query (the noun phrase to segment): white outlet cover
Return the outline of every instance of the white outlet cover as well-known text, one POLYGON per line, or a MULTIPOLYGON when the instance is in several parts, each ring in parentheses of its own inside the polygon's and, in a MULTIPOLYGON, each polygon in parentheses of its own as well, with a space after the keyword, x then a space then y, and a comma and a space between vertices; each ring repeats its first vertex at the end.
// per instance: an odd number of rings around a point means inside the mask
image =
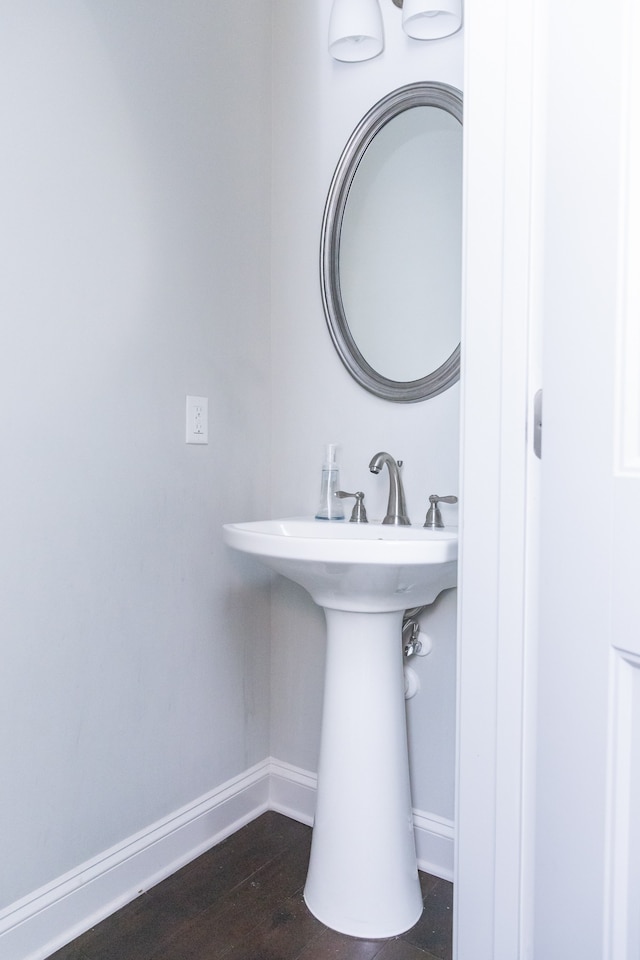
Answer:
POLYGON ((195 396, 186 396, 186 435, 185 439, 188 444, 208 444, 208 398, 195 396))

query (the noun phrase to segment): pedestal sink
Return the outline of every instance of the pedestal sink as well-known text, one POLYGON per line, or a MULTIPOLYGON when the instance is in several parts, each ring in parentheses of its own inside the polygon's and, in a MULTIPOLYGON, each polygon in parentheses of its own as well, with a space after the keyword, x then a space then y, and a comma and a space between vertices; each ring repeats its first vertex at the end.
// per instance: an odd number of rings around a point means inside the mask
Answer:
POLYGON ((327 627, 326 667, 317 799, 310 862, 304 894, 307 906, 319 920, 339 932, 368 939, 396 936, 411 927, 421 915, 422 901, 416 862, 408 765, 401 630, 404 610, 431 603, 442 590, 456 585, 457 539, 456 531, 310 520, 299 518, 224 525, 224 540, 229 546, 254 556, 272 569, 303 586, 325 611, 327 627))

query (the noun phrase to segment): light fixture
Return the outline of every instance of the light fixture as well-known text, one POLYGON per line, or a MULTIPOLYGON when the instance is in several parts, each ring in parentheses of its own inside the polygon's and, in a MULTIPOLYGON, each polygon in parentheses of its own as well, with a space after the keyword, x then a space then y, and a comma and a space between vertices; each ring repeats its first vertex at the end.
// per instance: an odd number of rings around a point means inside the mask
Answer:
POLYGON ((461 0, 393 0, 396 6, 401 7, 403 11, 402 22, 404 31, 410 37, 420 40, 432 40, 448 36, 460 29, 462 17, 461 0))
POLYGON ((329 21, 329 52, 337 60, 351 62, 367 60, 375 57, 382 52, 384 44, 382 16, 377 0, 334 0, 329 21))

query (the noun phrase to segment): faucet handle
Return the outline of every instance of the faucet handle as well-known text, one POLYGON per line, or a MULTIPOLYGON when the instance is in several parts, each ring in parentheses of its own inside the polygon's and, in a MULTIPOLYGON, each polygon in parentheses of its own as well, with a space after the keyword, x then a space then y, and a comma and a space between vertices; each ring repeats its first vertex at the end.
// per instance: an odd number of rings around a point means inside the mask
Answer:
POLYGON ((443 528, 444 524, 442 519, 441 512, 438 506, 438 502, 454 503, 458 503, 458 498, 453 495, 442 496, 438 495, 429 495, 430 506, 426 516, 424 527, 432 529, 443 528))
POLYGON ((336 492, 336 496, 342 499, 354 497, 356 502, 355 502, 349 522, 362 523, 367 523, 368 521, 366 511, 364 504, 364 494, 361 490, 354 493, 350 493, 345 491, 340 490, 336 492))

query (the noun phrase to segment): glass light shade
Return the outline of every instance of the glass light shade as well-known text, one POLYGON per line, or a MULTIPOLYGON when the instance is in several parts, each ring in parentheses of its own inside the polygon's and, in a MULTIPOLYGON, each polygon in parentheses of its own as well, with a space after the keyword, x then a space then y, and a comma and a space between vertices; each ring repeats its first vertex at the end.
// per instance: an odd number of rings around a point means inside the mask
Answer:
POLYGON ((403 27, 407 35, 413 38, 421 40, 432 40, 448 36, 460 29, 462 17, 461 0, 403 0, 403 27))
POLYGON ((334 0, 329 21, 329 51, 332 57, 340 61, 353 62, 370 59, 381 53, 384 45, 382 16, 377 0, 334 0))

